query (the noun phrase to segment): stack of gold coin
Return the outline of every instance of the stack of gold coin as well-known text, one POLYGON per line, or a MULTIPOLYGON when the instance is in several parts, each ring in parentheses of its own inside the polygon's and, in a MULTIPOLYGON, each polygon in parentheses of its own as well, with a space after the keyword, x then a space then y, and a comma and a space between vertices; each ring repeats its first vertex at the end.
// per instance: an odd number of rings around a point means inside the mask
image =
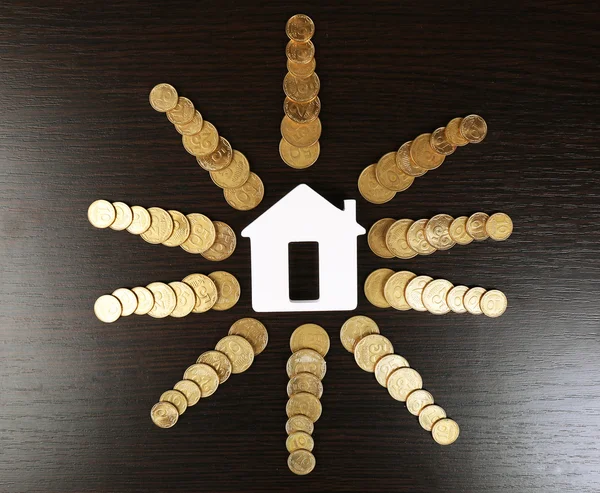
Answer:
POLYGON ((315 467, 316 461, 312 452, 314 445, 312 435, 314 428, 314 423, 319 419, 322 410, 320 399, 323 393, 322 381, 326 372, 326 363, 324 358, 329 351, 330 341, 327 332, 319 325, 308 323, 300 326, 292 333, 290 340, 290 346, 292 354, 288 360, 286 368, 289 379, 287 390, 289 399, 286 406, 288 420, 285 427, 288 437, 286 441, 286 446, 289 453, 288 462, 288 467, 294 474, 303 475, 309 474, 315 467))
POLYGON ((145 287, 119 288, 109 295, 102 295, 95 302, 94 311, 98 319, 106 323, 113 323, 122 316, 137 315, 149 315, 155 318, 163 318, 169 316, 179 318, 184 317, 192 313, 202 313, 211 309, 221 311, 229 309, 235 305, 239 299, 241 290, 239 283, 233 275, 224 271, 215 271, 208 275, 195 273, 189 275, 181 281, 176 281, 168 283, 154 282, 145 287))
POLYGON ((431 432, 435 441, 442 445, 448 445, 452 443, 458 438, 459 430, 458 424, 453 420, 447 418, 446 413, 440 406, 434 404, 433 396, 427 391, 422 389, 422 379, 420 374, 415 370, 411 368, 407 360, 403 357, 394 353, 393 345, 387 338, 380 334, 379 328, 375 321, 368 317, 360 315, 349 318, 343 325, 340 332, 340 337, 342 344, 347 351, 354 354, 355 361, 361 369, 374 374, 377 381, 380 385, 387 389, 392 398, 405 403, 410 413, 419 417, 419 422, 424 429, 431 432))
POLYGON ((442 315, 452 312, 457 313, 470 313, 476 315, 484 314, 489 317, 499 317, 504 313, 507 307, 507 297, 500 291, 495 289, 488 291, 481 287, 468 288, 462 285, 454 286, 450 281, 443 279, 433 279, 426 275, 417 276, 414 272, 404 271, 395 272, 390 269, 382 268, 374 271, 367 277, 364 287, 365 296, 373 306, 381 308, 393 307, 397 310, 404 311, 412 309, 419 311, 442 315))
POLYGON ((405 143, 396 151, 387 153, 380 158, 378 162, 366 167, 359 177, 358 182, 359 191, 365 200, 375 204, 381 204, 389 201, 399 192, 403 191, 410 187, 416 178, 440 166, 444 161, 446 156, 452 154, 458 146, 463 146, 469 143, 479 143, 484 139, 487 133, 487 124, 482 117, 473 114, 462 118, 455 118, 448 123, 446 127, 440 127, 432 133, 425 133, 420 135, 413 140, 405 143))
POLYGON ((176 383, 172 390, 168 390, 161 395, 158 402, 152 408, 150 413, 152 421, 161 428, 170 428, 176 424, 180 415, 184 413, 187 408, 194 405, 202 398, 206 398, 215 393, 219 386, 225 382, 231 375, 244 372, 252 365, 255 356, 259 354, 266 348, 268 341, 268 333, 265 326, 259 321, 253 318, 244 318, 235 322, 229 330, 228 335, 220 340, 216 345, 214 350, 206 351, 199 356, 196 363, 187 368, 183 375, 183 379, 176 383))
POLYGON ((157 111, 165 113, 170 122, 174 124, 176 130, 182 137, 183 146, 187 152, 195 157, 200 167, 209 172, 212 180, 217 186, 223 189, 225 199, 229 205, 235 209, 243 211, 253 209, 261 202, 264 195, 264 187, 262 181, 255 173, 251 172, 248 160, 241 152, 234 150, 228 140, 221 136, 213 124, 205 120, 189 99, 179 96, 175 88, 171 84, 161 83, 152 89, 149 97, 151 106, 157 111))
POLYGON ((368 243, 371 250, 379 257, 408 259, 418 255, 428 255, 438 250, 448 250, 457 244, 466 245, 474 240, 482 241, 488 238, 498 241, 506 240, 511 234, 513 230, 513 224, 511 219, 507 214, 500 212, 489 216, 481 211, 468 216, 462 216, 455 218, 446 214, 439 214, 429 219, 420 219, 416 221, 405 219, 382 218, 374 223, 368 232, 368 243))
POLYGON ((284 117, 281 124, 282 138, 279 147, 280 156, 287 165, 296 169, 306 169, 316 162, 320 153, 320 145, 319 140, 322 128, 319 116, 321 105, 318 95, 320 87, 320 82, 316 72, 315 48, 311 40, 315 30, 313 20, 303 14, 296 14, 287 21, 286 30, 289 41, 286 47, 287 65, 288 72, 284 78, 283 87, 286 96, 284 102, 284 117))

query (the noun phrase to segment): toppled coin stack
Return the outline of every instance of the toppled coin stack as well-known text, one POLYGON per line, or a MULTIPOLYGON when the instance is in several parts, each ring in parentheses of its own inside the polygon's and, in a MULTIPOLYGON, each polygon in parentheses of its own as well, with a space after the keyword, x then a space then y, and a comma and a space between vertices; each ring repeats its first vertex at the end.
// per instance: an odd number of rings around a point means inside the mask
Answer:
POLYGON ((194 156, 201 167, 210 173, 212 181, 223 190, 225 199, 229 205, 235 209, 243 211, 253 209, 261 202, 264 195, 264 187, 262 181, 255 173, 251 172, 248 160, 241 152, 234 150, 228 140, 221 136, 213 124, 203 118, 192 102, 187 98, 179 96, 175 88, 171 84, 161 83, 152 89, 149 97, 151 106, 157 111, 165 113, 170 122, 174 124, 175 128, 182 136, 183 146, 188 153, 194 156))
POLYGON ((230 328, 227 336, 223 338, 216 344, 215 349, 203 353, 198 357, 197 362, 186 369, 182 380, 176 383, 172 390, 168 390, 161 395, 158 402, 152 408, 150 413, 152 421, 161 428, 170 428, 176 424, 180 415, 184 413, 187 408, 196 404, 199 400, 210 396, 233 374, 241 373, 247 370, 253 362, 255 356, 261 353, 268 344, 268 333, 265 326, 259 321, 253 318, 244 318, 235 322, 230 328))
POLYGON ((447 250, 457 244, 466 245, 474 240, 481 241, 491 238, 497 241, 506 240, 511 234, 513 230, 513 224, 511 219, 506 213, 496 213, 490 216, 482 212, 476 212, 469 217, 463 216, 456 218, 446 214, 439 214, 429 219, 420 220, 383 218, 374 223, 370 229, 367 238, 370 249, 379 257, 408 259, 418 255, 428 255, 438 250, 447 250))
POLYGON ((414 181, 415 177, 423 176, 427 171, 437 168, 444 162, 446 156, 451 154, 455 151, 457 146, 463 146, 469 143, 479 143, 484 139, 487 133, 487 124, 482 117, 473 114, 463 118, 454 118, 444 127, 440 127, 432 133, 425 133, 420 135, 412 141, 408 141, 401 146, 398 151, 388 153, 381 157, 377 163, 366 167, 359 176, 358 183, 359 192, 367 201, 376 204, 383 204, 393 199, 397 192, 403 191, 410 187, 414 181))
POLYGON ((419 373, 411 368, 407 360, 401 356, 394 353, 393 345, 386 337, 382 336, 376 323, 368 317, 359 315, 350 318, 343 325, 340 332, 340 337, 342 344, 347 351, 354 354, 355 360, 359 367, 365 371, 374 373, 378 383, 387 389, 391 397, 401 402, 405 402, 407 408, 412 415, 418 416, 420 425, 426 430, 431 432, 434 440, 441 445, 449 445, 457 439, 460 431, 458 424, 454 420, 447 418, 446 413, 443 408, 434 404, 433 396, 427 391, 422 389, 422 379, 419 373))
POLYGON ((462 285, 454 286, 450 281, 443 279, 434 279, 423 275, 419 276, 409 271, 394 272, 392 269, 382 268, 374 271, 367 277, 364 287, 365 295, 371 304, 380 308, 387 308, 391 307, 403 311, 412 309, 423 312, 427 311, 433 314, 440 315, 446 314, 452 311, 456 313, 470 313, 474 315, 484 314, 489 317, 499 317, 504 313, 507 307, 507 299, 503 292, 494 289, 488 291, 481 287, 468 288, 462 285))
POLYGON ((296 169, 305 169, 315 163, 320 153, 320 145, 319 140, 322 128, 319 116, 321 105, 318 95, 320 87, 320 82, 315 70, 316 64, 315 55, 315 48, 311 40, 315 30, 313 20, 303 14, 296 14, 287 21, 286 28, 286 34, 290 39, 286 47, 287 66, 288 72, 284 78, 283 87, 286 97, 284 101, 284 117, 281 124, 281 130, 282 138, 279 147, 280 156, 287 165, 296 169))
POLYGON ((287 375, 290 379, 287 386, 287 392, 289 399, 286 406, 286 412, 288 419, 285 427, 287 433, 286 448, 290 454, 288 458, 288 467, 294 474, 301 475, 309 474, 315 467, 316 461, 312 452, 314 445, 312 434, 315 422, 319 419, 322 410, 320 399, 323 393, 322 381, 326 372, 326 363, 324 358, 329 351, 330 341, 327 332, 318 325, 309 323, 299 326, 292 334, 290 340, 290 346, 292 353, 286 364, 287 375))
POLYGON ((166 210, 156 207, 145 208, 137 205, 130 207, 122 202, 111 203, 105 200, 97 200, 88 207, 88 218, 91 224, 97 228, 110 228, 116 230, 126 230, 132 234, 139 235, 148 243, 174 247, 179 246, 188 253, 200 254, 209 261, 221 261, 227 259, 234 251, 236 247, 236 235, 232 228, 226 223, 219 221, 212 221, 205 215, 198 213, 184 214, 175 210, 166 210))
POLYGON ((239 283, 233 275, 224 271, 215 271, 207 276, 199 273, 190 274, 181 281, 176 281, 168 283, 154 282, 145 287, 119 288, 109 295, 102 295, 95 302, 94 311, 98 319, 106 323, 113 323, 122 316, 137 315, 149 315, 155 318, 163 318, 169 316, 180 318, 193 313, 202 313, 211 309, 221 311, 229 309, 235 305, 239 299, 241 290, 239 283))

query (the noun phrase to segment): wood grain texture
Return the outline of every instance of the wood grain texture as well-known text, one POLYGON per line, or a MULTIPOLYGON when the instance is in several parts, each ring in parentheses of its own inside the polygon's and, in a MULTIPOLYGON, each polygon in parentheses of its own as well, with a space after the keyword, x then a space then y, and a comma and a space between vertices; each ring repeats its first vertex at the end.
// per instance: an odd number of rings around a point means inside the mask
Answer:
POLYGON ((235 1, 204 2, 8 0, 0 5, 0 267, 2 272, 0 316, 0 491, 5 492, 351 491, 362 492, 597 492, 600 488, 600 345, 598 299, 600 284, 599 10, 588 2, 357 2, 250 3, 235 1), (437 213, 508 212, 516 227, 510 241, 479 243, 405 261, 378 259, 368 250, 365 236, 359 238, 359 284, 374 268, 389 267, 505 291, 509 300, 509 311, 500 318, 385 311, 371 307, 362 294, 356 313, 372 316, 398 350, 423 376, 425 386, 461 427, 461 438, 452 447, 438 447, 410 414, 356 364, 339 342, 338 328, 353 313, 259 314, 269 330, 270 344, 248 372, 233 376, 217 393, 186 412, 173 430, 158 430, 149 419, 150 408, 202 351, 212 348, 238 317, 251 316, 249 242, 239 237, 241 229, 301 181, 308 184, 340 206, 344 198, 358 198, 358 221, 367 228, 380 217, 428 218, 437 213), (242 214, 227 206, 220 192, 183 149, 177 132, 148 105, 148 93, 157 82, 169 82, 190 99, 234 146, 245 153, 267 189, 259 208, 242 214), (279 161, 278 148, 285 69, 285 20, 300 10, 315 19, 317 70, 322 86, 322 154, 316 165, 305 171, 292 170, 279 161), (216 265, 176 248, 150 245, 125 232, 96 230, 87 223, 86 207, 97 198, 206 214, 233 226, 240 241, 235 255, 216 265), (321 417, 314 432, 317 467, 310 476, 297 478, 287 470, 284 432, 289 335, 305 321, 323 325, 332 337, 321 417), (234 273, 243 285, 241 302, 229 312, 211 312, 179 320, 132 316, 106 326, 93 317, 93 300, 119 287, 177 280, 192 272, 208 273, 219 268, 234 273), (470 112, 483 115, 490 131, 484 143, 459 149, 441 166, 384 206, 370 205, 357 194, 356 180, 362 168, 409 140, 470 112))

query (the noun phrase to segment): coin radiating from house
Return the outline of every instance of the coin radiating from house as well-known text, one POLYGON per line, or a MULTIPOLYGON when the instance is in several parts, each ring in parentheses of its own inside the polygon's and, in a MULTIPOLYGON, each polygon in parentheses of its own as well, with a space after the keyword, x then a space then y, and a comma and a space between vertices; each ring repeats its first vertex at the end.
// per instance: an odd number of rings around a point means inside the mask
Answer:
POLYGON ((485 225, 486 232, 492 240, 501 241, 505 240, 512 234, 513 228, 513 223, 510 217, 504 213, 495 213, 488 218, 485 225))
POLYGON ((459 126, 460 134, 471 143, 478 143, 482 141, 487 134, 487 124, 483 118, 478 115, 472 114, 463 118, 459 126))
POLYGON ((449 230, 449 234, 451 239, 455 242, 461 245, 466 245, 472 242, 473 238, 467 233, 466 224, 468 220, 468 216, 461 216, 454 219, 450 225, 449 230))
POLYGON ((433 426, 432 431, 432 435, 434 439, 438 444, 443 445, 449 445, 453 443, 458 438, 460 431, 458 424, 454 420, 447 418, 443 418, 436 422, 433 426))
POLYGON ((168 212, 172 218, 173 224, 173 231, 169 237, 162 244, 169 247, 175 247, 179 246, 188 239, 190 232, 190 223, 186 216, 181 212, 174 210, 169 210, 168 212))
POLYGON ((369 202, 375 204, 382 204, 387 202, 394 198, 397 192, 385 188, 377 181, 376 174, 376 164, 371 165, 366 167, 361 173, 358 180, 358 188, 362 197, 369 202))
POLYGON ((182 143, 186 151, 195 157, 209 155, 217 149, 220 141, 218 132, 212 123, 205 120, 203 123, 202 128, 198 133, 191 135, 182 135, 182 143))
POLYGON ((405 402, 410 393, 414 391, 422 388, 422 378, 418 372, 411 368, 406 367, 402 367, 393 371, 389 376, 387 380, 387 389, 391 396, 398 401, 405 402))
POLYGON ((463 300, 465 307, 469 313, 476 315, 482 314, 482 310, 480 304, 482 297, 486 291, 483 287, 475 287, 468 290, 465 294, 463 300))
POLYGON ((122 307, 122 311, 121 316, 128 316, 134 313, 137 308, 138 304, 137 296, 135 294, 132 290, 125 288, 119 288, 112 293, 112 295, 119 299, 122 307))
POLYGON ((307 323, 300 326, 295 329, 290 338, 290 347, 292 352, 295 352, 305 348, 314 350, 324 357, 325 357, 329 350, 330 346, 330 340, 326 331, 319 325, 311 323, 307 323))
MULTIPOLYGON (((299 103, 307 103, 317 98, 320 88, 320 81, 318 76, 315 71, 307 77, 298 77, 289 72, 285 76, 283 83, 283 88, 286 96, 294 102, 299 103)), ((319 103, 319 111, 320 109, 320 101, 319 103)))
POLYGON ((374 270, 367 278, 364 285, 364 292, 366 297, 370 303, 379 308, 388 308, 392 305, 385 299, 384 288, 390 277, 394 274, 393 270, 385 268, 374 270))
POLYGON ((383 357, 389 354, 392 354, 394 350, 391 342, 385 337, 379 334, 372 334, 364 337, 359 341, 357 343, 354 349, 355 360, 359 367, 364 370, 370 372, 374 372, 376 363, 383 357))
POLYGON ((296 431, 303 431, 309 434, 312 434, 314 430, 314 424, 307 416, 301 415, 296 415, 291 417, 290 417, 286 423, 285 428, 288 435, 296 431))
POLYGON ((202 398, 208 397, 214 394, 218 388, 219 384, 219 377, 217 371, 211 366, 205 363, 196 363, 187 368, 183 376, 184 379, 193 381, 200 387, 202 398))
POLYGON ((311 373, 321 380, 323 379, 326 373, 326 363, 323 357, 315 350, 304 348, 293 353, 288 359, 286 366, 287 374, 290 378, 300 373, 305 372, 311 373))
POLYGON ((229 225, 220 221, 213 221, 213 225, 215 229, 215 240, 208 250, 201 252, 201 255, 205 258, 212 261, 222 261, 230 257, 233 253, 237 245, 237 241, 235 233, 229 225))
POLYGON ((406 298, 406 290, 408 283, 416 277, 416 274, 409 271, 400 271, 393 274, 387 281, 384 286, 384 291, 383 289, 384 296, 389 305, 397 310, 405 311, 412 309, 406 298))
POLYGON ((122 202, 114 202, 113 205, 115 209, 116 214, 115 219, 109 227, 114 230, 120 231, 124 230, 130 226, 133 220, 133 213, 130 207, 126 204, 122 202))
POLYGON ((169 402, 174 405, 177 409, 179 415, 183 414, 186 410, 188 405, 187 400, 184 394, 177 390, 168 390, 161 395, 159 399, 160 402, 169 402))
POLYGON ((218 138, 218 144, 215 150, 207 154, 197 156, 197 162, 202 168, 208 171, 216 171, 224 169, 230 165, 233 157, 233 150, 228 140, 221 136, 218 138))
POLYGON ((297 42, 291 39, 286 46, 286 55, 288 59, 294 62, 299 63, 309 63, 314 56, 315 52, 315 48, 312 42, 309 40, 305 42, 297 42))
POLYGON ((353 353, 356 343, 365 336, 372 334, 379 334, 380 330, 375 321, 368 317, 360 315, 354 316, 345 321, 340 330, 340 339, 343 346, 347 351, 353 353))
POLYGON ((317 421, 321 415, 322 407, 318 398, 311 394, 306 392, 301 392, 291 396, 286 405, 286 413, 288 418, 300 414, 307 416, 314 424, 317 421))
POLYGON ((396 222, 396 220, 392 218, 382 218, 373 224, 369 230, 367 237, 368 245, 374 254, 382 258, 393 258, 394 254, 389 249, 386 244, 386 235, 390 226, 396 222))
POLYGON ((203 352, 198 358, 197 363, 207 364, 215 370, 219 379, 219 384, 223 384, 230 376, 232 372, 232 364, 229 358, 222 352, 215 350, 203 352))
POLYGON ((433 149, 438 153, 446 156, 452 154, 456 149, 456 145, 455 145, 448 141, 445 132, 445 127, 440 127, 433 132, 430 137, 430 144, 433 149))
POLYGON ((313 165, 318 159, 320 152, 320 145, 319 141, 307 147, 300 147, 294 146, 282 138, 279 145, 280 156, 287 165, 295 169, 305 169, 313 165))
POLYGON ((185 124, 179 125, 175 124, 176 131, 182 135, 193 135, 199 133, 202 129, 204 122, 201 113, 196 109, 194 115, 191 121, 185 124))
POLYGON ((120 318, 122 311, 122 305, 117 297, 110 295, 101 295, 96 301, 94 305, 94 312, 97 318, 103 322, 107 323, 111 323, 120 318))
POLYGON ((252 347, 255 356, 261 353, 266 347, 268 343, 268 331, 262 322, 254 318, 247 317, 237 320, 230 328, 228 334, 241 336, 247 340, 252 347))
POLYGON ((195 108, 192 102, 188 98, 182 97, 178 97, 178 101, 174 108, 166 111, 167 117, 172 124, 178 125, 182 125, 188 123, 193 119, 195 112, 195 108))
POLYGON ((88 207, 88 220, 95 228, 107 228, 116 220, 116 211, 114 205, 105 200, 96 200, 88 207))
POLYGON ((221 188, 234 188, 242 186, 247 181, 250 176, 250 168, 249 163, 244 154, 234 149, 230 164, 226 167, 222 169, 214 171, 210 171, 210 177, 215 184, 221 188))
POLYGON ((288 460, 288 466, 291 472, 297 475, 306 475, 313 471, 316 464, 316 460, 313 454, 309 451, 300 449, 293 452, 289 455, 288 460))
POLYGON ((316 58, 314 57, 307 63, 298 63, 288 59, 286 63, 287 69, 292 74, 297 77, 304 78, 311 76, 315 72, 316 66, 316 58))
POLYGON ((471 237, 477 241, 482 241, 488 238, 488 234, 486 231, 486 224, 489 217, 486 213, 478 212, 471 215, 467 221, 466 226, 467 232, 471 237))
POLYGON ((312 451, 314 447, 314 442, 312 436, 309 434, 301 431, 297 431, 289 435, 286 440, 286 446, 287 450, 291 453, 297 450, 305 450, 312 451))
POLYGON ((171 215, 164 209, 156 207, 152 207, 147 209, 151 217, 151 226, 139 236, 147 242, 153 244, 160 244, 167 240, 171 236, 174 227, 171 215))
POLYGON ((395 222, 388 228, 385 239, 386 244, 391 253, 393 253, 395 257, 403 259, 409 259, 415 257, 418 253, 408 244, 407 234, 410 227, 414 221, 410 219, 402 219, 395 222))
POLYGON ((422 427, 423 428, 428 431, 431 431, 434 424, 441 419, 446 417, 446 413, 444 409, 439 406, 435 404, 431 404, 424 407, 419 414, 419 422, 422 427))
POLYGON ((483 313, 484 314, 489 317, 499 317, 506 311, 507 305, 507 298, 500 290, 488 290, 482 296, 480 302, 480 307, 483 313))
POLYGON ((444 133, 446 138, 452 145, 457 146, 464 146, 470 142, 460 133, 460 125, 462 121, 462 118, 454 118, 446 125, 444 133))
POLYGON ((198 213, 191 213, 186 216, 190 225, 190 231, 187 239, 179 246, 187 252, 194 254, 201 254, 210 248, 216 240, 216 231, 213 222, 205 215, 198 213))
POLYGON ((419 416, 419 414, 424 407, 434 403, 434 399, 432 395, 428 391, 421 389, 415 390, 409 394, 406 400, 406 406, 409 412, 415 416, 419 416))
POLYGON ((241 293, 241 289, 238 281, 233 275, 225 271, 215 271, 207 276, 212 280, 216 287, 217 291, 217 300, 211 308, 217 311, 223 311, 232 308, 238 301, 241 293))
POLYGON ((323 385, 320 379, 312 373, 306 372, 301 372, 290 378, 287 387, 287 391, 288 397, 300 392, 308 392, 320 399, 323 393, 323 385))
POLYGON ((175 108, 178 102, 178 95, 176 89, 171 85, 166 83, 162 83, 157 85, 151 90, 149 98, 151 106, 157 111, 162 112, 166 112, 175 108))
POLYGON ((174 385, 174 389, 180 391, 186 398, 188 407, 195 405, 200 400, 201 396, 201 390, 199 386, 194 382, 190 380, 181 380, 174 385))
POLYGON ((383 186, 389 190, 397 192, 403 191, 410 187, 414 181, 414 177, 407 174, 396 165, 396 152, 389 152, 380 158, 375 168, 377 181, 383 186))
POLYGON ((454 219, 453 217, 446 214, 438 214, 431 218, 427 223, 425 229, 425 236, 430 245, 431 245, 438 250, 446 250, 451 248, 455 245, 455 241, 451 238, 449 229, 454 219))
POLYGON ((155 318, 164 318, 171 314, 175 308, 177 303, 176 294, 170 286, 161 282, 153 282, 145 287, 152 292, 154 299, 154 304, 152 309, 147 314, 155 318))
POLYGON ((397 167, 408 175, 413 177, 417 177, 422 176, 427 173, 427 169, 419 167, 413 160, 410 156, 410 146, 412 145, 412 141, 408 141, 401 146, 398 150, 395 158, 397 167))
POLYGON ((429 219, 420 219, 411 224, 407 232, 407 242, 411 248, 421 255, 428 255, 434 253, 437 249, 428 242, 425 231, 429 219))
POLYGON ((138 286, 131 289, 136 295, 138 302, 134 314, 139 315, 146 315, 151 310, 154 305, 154 299, 153 295, 151 291, 145 287, 138 286))
POLYGON ((317 142, 321 135, 321 123, 319 118, 305 124, 296 123, 287 116, 283 117, 281 125, 281 133, 284 139, 296 147, 307 147, 317 142))
POLYGON ((406 301, 410 307, 418 311, 422 311, 423 312, 427 310, 423 303, 422 298, 422 293, 424 288, 427 284, 433 280, 431 277, 422 275, 423 276, 418 276, 409 281, 406 287, 405 293, 406 301))
POLYGON ((451 310, 456 313, 466 313, 467 310, 464 304, 464 296, 469 289, 467 286, 460 285, 458 286, 454 286, 448 293, 447 298, 447 302, 451 310))
POLYGON ((196 273, 186 276, 182 281, 191 286, 194 291, 196 298, 196 302, 193 311, 195 313, 204 313, 213 307, 217 300, 218 295, 217 293, 217 289, 214 283, 208 276, 196 273))
POLYGON ((255 174, 251 172, 249 178, 242 186, 235 188, 228 188, 223 191, 225 199, 229 205, 235 209, 244 211, 253 209, 262 201, 264 194, 264 187, 260 178, 255 174))
POLYGON ((168 283, 175 293, 176 297, 176 305, 174 309, 170 314, 170 316, 178 318, 185 317, 191 313, 195 305, 196 300, 194 291, 188 284, 178 281, 168 283))
POLYGON ((287 35, 291 40, 299 42, 305 42, 311 39, 315 31, 315 25, 311 18, 304 14, 296 14, 288 19, 285 30, 287 35))
POLYGON ((447 302, 447 298, 449 291, 453 288, 453 284, 449 281, 444 279, 437 279, 428 283, 424 288, 422 294, 422 300, 425 307, 430 313, 441 315, 448 313, 451 309, 447 302))
POLYGON ((153 406, 150 413, 152 421, 154 422, 154 424, 162 428, 169 428, 175 425, 178 419, 179 415, 176 406, 169 402, 159 402, 153 406))
POLYGON ((377 382, 383 387, 387 387, 387 380, 392 372, 398 368, 405 367, 410 367, 408 361, 402 356, 395 354, 387 354, 377 361, 374 371, 377 382))
POLYGON ((151 218, 150 214, 146 208, 139 206, 132 206, 131 208, 133 216, 132 222, 127 229, 128 232, 134 234, 139 235, 146 232, 150 228, 151 224, 151 218))
POLYGON ((228 335, 220 340, 216 345, 215 349, 223 353, 228 357, 232 364, 232 373, 236 374, 244 372, 251 366, 254 359, 254 352, 250 343, 243 337, 236 335, 228 335))
POLYGON ((416 165, 422 168, 429 170, 437 168, 444 162, 445 156, 436 152, 430 145, 430 140, 431 134, 427 133, 420 135, 413 140, 409 150, 410 156, 416 165))
POLYGON ((288 97, 285 98, 284 103, 284 111, 287 116, 297 123, 308 123, 316 119, 319 115, 321 107, 320 99, 317 97, 305 103, 300 103, 293 100, 288 97))

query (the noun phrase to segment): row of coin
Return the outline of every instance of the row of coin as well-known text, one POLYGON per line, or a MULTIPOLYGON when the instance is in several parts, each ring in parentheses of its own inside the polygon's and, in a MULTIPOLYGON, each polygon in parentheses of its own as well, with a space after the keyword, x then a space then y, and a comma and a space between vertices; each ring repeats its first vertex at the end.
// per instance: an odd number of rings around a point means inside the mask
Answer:
POLYGON ((268 333, 266 327, 259 321, 253 318, 244 318, 235 322, 230 328, 227 336, 223 338, 216 344, 215 349, 202 353, 194 364, 187 368, 183 376, 183 380, 176 383, 172 390, 168 390, 161 395, 158 402, 152 408, 150 413, 152 421, 161 428, 170 428, 176 424, 180 415, 184 413, 188 407, 195 405, 199 400, 210 396, 233 374, 241 373, 247 370, 253 362, 255 356, 261 353, 268 344, 268 333))
POLYGON ((507 309, 507 299, 503 292, 494 289, 488 291, 484 288, 478 287, 469 288, 462 285, 454 286, 450 281, 443 279, 436 279, 423 275, 419 276, 409 271, 402 271, 396 272, 387 268, 382 268, 374 271, 367 277, 364 287, 365 295, 371 304, 380 308, 387 308, 391 307, 403 311, 413 309, 419 311, 427 311, 433 314, 440 315, 446 314, 452 311, 456 313, 469 313, 475 315, 484 314, 489 317, 500 317, 507 309))
POLYGON ((314 423, 319 419, 322 410, 320 399, 323 393, 322 381, 326 372, 326 363, 324 358, 329 351, 330 343, 329 337, 326 331, 318 325, 309 323, 299 326, 292 334, 290 340, 291 355, 287 362, 286 368, 289 380, 287 387, 288 401, 286 407, 288 419, 285 426, 287 434, 286 447, 290 454, 288 458, 288 468, 297 475, 305 475, 311 472, 316 464, 316 460, 312 452, 314 445, 312 434, 314 430, 314 423))
POLYGON ((513 230, 513 224, 511 219, 506 213, 496 213, 490 216, 482 212, 476 212, 469 217, 463 216, 455 218, 446 214, 439 214, 429 219, 420 220, 383 218, 374 223, 369 231, 367 239, 370 248, 378 257, 408 259, 418 255, 428 255, 438 250, 447 250, 457 244, 466 245, 474 240, 482 241, 488 238, 498 241, 506 240, 511 234, 513 230))
POLYGON ((106 323, 113 323, 122 316, 137 315, 149 315, 155 318, 163 318, 169 316, 180 318, 193 313, 202 313, 211 309, 221 311, 232 308, 239 299, 241 291, 239 283, 233 275, 224 271, 215 271, 207 276, 199 273, 190 274, 181 281, 176 281, 168 283, 154 282, 145 287, 119 288, 109 295, 102 295, 95 302, 94 311, 98 319, 106 323))
POLYGON ((458 146, 481 142, 487 134, 487 124, 482 117, 473 114, 463 118, 454 118, 444 127, 440 127, 432 133, 425 133, 420 135, 412 141, 405 142, 397 151, 388 153, 381 157, 377 163, 366 167, 359 177, 358 182, 359 191, 365 200, 375 204, 383 204, 393 199, 397 192, 404 191, 413 184, 415 177, 423 176, 427 171, 437 168, 444 162, 446 156, 452 154, 458 146))
POLYGON ((225 199, 229 205, 235 209, 243 211, 253 209, 261 202, 264 195, 264 187, 262 181, 255 173, 251 172, 248 160, 241 152, 234 150, 228 140, 221 136, 213 124, 203 118, 192 102, 187 98, 179 96, 175 88, 171 84, 162 83, 157 85, 151 90, 149 98, 151 106, 157 111, 166 113, 168 119, 182 136, 182 142, 185 149, 188 153, 194 156, 201 167, 210 173, 212 181, 223 190, 225 199))
POLYGON ((315 70, 316 65, 314 44, 310 41, 316 29, 311 18, 303 14, 296 14, 287 21, 286 28, 286 34, 290 38, 286 48, 287 66, 288 72, 284 78, 283 87, 286 96, 284 102, 284 117, 281 124, 281 130, 282 138, 279 147, 281 159, 289 166, 296 169, 305 169, 315 163, 320 153, 320 147, 321 123, 319 117, 321 103, 318 95, 320 87, 320 82, 315 70))
POLYGON ((443 408, 434 404, 433 396, 427 391, 422 389, 422 379, 420 374, 415 370, 411 368, 407 360, 401 356, 394 353, 393 345, 386 337, 382 336, 376 323, 368 317, 359 315, 350 318, 343 325, 340 332, 340 337, 342 344, 347 351, 354 354, 355 361, 361 369, 375 374, 376 379, 379 384, 387 389, 391 397, 401 402, 405 402, 409 412, 419 418, 419 422, 424 429, 431 432, 434 440, 441 445, 448 445, 457 440, 460 431, 458 425, 454 420, 447 418, 446 413, 443 408))
POLYGON ((98 228, 110 228, 116 230, 126 230, 131 233, 138 235, 147 242, 153 244, 160 244, 170 247, 180 247, 189 253, 200 254, 205 258, 212 261, 221 261, 227 259, 235 250, 237 241, 235 233, 229 225, 220 221, 212 221, 205 215, 198 213, 184 214, 175 210, 166 210, 156 207, 145 208, 137 205, 131 207, 122 202, 111 203, 103 199, 94 201, 88 208, 88 218, 91 224, 98 228))

